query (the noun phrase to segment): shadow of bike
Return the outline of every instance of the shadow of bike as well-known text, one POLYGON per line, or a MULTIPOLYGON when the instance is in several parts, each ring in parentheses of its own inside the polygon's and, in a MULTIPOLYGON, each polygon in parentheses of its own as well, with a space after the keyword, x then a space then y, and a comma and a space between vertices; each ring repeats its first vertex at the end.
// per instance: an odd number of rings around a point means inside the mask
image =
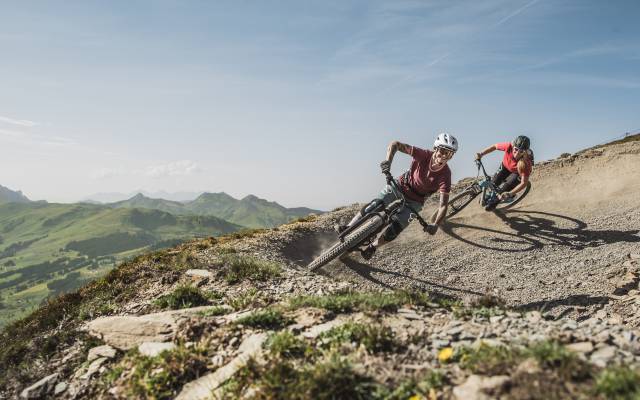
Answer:
POLYGON ((498 210, 494 213, 510 228, 511 232, 451 221, 447 222, 442 230, 450 236, 465 243, 481 248, 490 250, 512 252, 524 252, 545 247, 549 245, 569 247, 574 250, 579 250, 589 247, 597 247, 612 243, 624 242, 635 243, 640 242, 639 230, 596 230, 588 229, 588 225, 584 221, 565 215, 536 211, 512 210, 502 211, 498 210), (473 239, 464 237, 459 233, 462 229, 482 231, 492 234, 489 238, 473 239))

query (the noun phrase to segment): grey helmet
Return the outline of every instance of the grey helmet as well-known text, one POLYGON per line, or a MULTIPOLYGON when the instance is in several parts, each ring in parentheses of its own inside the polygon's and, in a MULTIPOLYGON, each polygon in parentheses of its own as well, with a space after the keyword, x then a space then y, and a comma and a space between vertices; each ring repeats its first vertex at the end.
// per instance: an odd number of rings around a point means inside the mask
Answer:
POLYGON ((444 132, 439 134, 434 142, 434 148, 442 148, 450 150, 454 152, 458 151, 458 142, 456 138, 448 133, 444 132))
POLYGON ((530 147, 530 140, 527 136, 521 135, 517 137, 516 137, 512 144, 513 144, 513 146, 518 148, 522 150, 528 150, 530 147))

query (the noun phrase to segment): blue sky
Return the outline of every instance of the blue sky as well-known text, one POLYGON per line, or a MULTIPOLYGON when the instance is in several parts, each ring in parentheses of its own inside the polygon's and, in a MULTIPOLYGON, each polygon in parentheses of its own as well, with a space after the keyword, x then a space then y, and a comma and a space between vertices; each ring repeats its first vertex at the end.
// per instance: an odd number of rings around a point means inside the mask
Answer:
MULTIPOLYGON (((636 1, 539 0, 437 1, 136 1, 0 2, 0 184, 24 191, 30 198, 72 202, 95 192, 128 192, 135 189, 178 191, 224 191, 238 197, 251 193, 290 206, 307 206, 326 209, 372 198, 383 184, 378 166, 391 139, 429 148, 438 131, 449 131, 459 138, 462 148, 451 163, 455 179, 474 174, 472 155, 485 146, 523 133, 531 136, 537 160, 549 159, 640 129, 640 3, 636 1)), ((396 173, 407 167, 409 159, 399 155, 393 165, 396 173)), ((498 167, 498 155, 488 161, 498 167)))

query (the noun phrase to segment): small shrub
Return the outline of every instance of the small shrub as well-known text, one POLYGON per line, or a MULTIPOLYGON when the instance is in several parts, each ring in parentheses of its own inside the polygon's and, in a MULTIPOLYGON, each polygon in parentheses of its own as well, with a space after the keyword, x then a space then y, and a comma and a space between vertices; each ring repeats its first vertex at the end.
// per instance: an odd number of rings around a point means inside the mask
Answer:
POLYGON ((177 287, 172 293, 160 297, 153 303, 157 306, 163 309, 178 309, 189 308, 198 306, 207 305, 209 302, 207 295, 198 288, 186 285, 177 287))
POLYGON ((286 358, 298 358, 310 355, 313 351, 309 345, 302 339, 287 331, 273 334, 266 343, 266 346, 272 354, 286 358))
POLYGON ((445 377, 443 373, 436 370, 428 372, 426 375, 418 379, 410 379, 402 382, 392 390, 385 389, 377 396, 386 400, 428 399, 437 398, 435 390, 443 387, 445 383, 445 377))
POLYGON ((523 350, 523 357, 534 357, 544 367, 556 370, 559 375, 565 379, 572 379, 581 380, 589 377, 592 371, 590 365, 580 359, 573 353, 566 349, 564 345, 554 341, 542 341, 533 344, 523 350))
POLYGON ((294 309, 305 307, 312 307, 323 308, 336 313, 348 313, 356 311, 386 311, 393 312, 404 305, 410 305, 425 306, 431 304, 429 297, 422 293, 402 291, 395 292, 378 292, 372 293, 350 292, 346 292, 324 296, 302 296, 291 299, 289 303, 290 307, 294 309))
POLYGON ((183 384, 197 378, 207 370, 207 361, 206 352, 199 348, 187 348, 182 345, 172 351, 165 351, 155 357, 146 357, 135 351, 129 353, 114 370, 124 368, 115 379, 116 383, 124 388, 128 398, 163 399, 170 399, 175 397, 183 384))
POLYGON ((459 361, 462 368, 471 370, 472 372, 490 375, 507 374, 517 362, 519 358, 519 353, 511 348, 504 346, 495 346, 481 345, 476 349, 465 347, 457 349, 454 355, 454 360, 459 361))
POLYGON ((225 307, 219 306, 217 306, 200 312, 199 315, 203 317, 211 317, 223 315, 227 314, 229 311, 229 309, 225 307))
POLYGON ((604 396, 608 399, 619 400, 630 400, 640 398, 640 371, 628 367, 618 366, 613 366, 605 369, 597 376, 596 380, 595 389, 596 393, 604 396))
POLYGON ((235 311, 239 311, 247 308, 250 306, 256 306, 261 304, 260 294, 256 288, 251 288, 247 290, 232 298, 228 298, 227 302, 235 311))
POLYGON ((236 399, 241 397, 246 388, 251 387, 256 390, 252 392, 252 398, 257 400, 276 399, 288 399, 292 400, 315 399, 323 400, 338 399, 371 399, 376 392, 377 386, 370 378, 356 372, 347 361, 333 355, 326 360, 298 368, 294 363, 287 359, 278 358, 264 365, 260 365, 252 360, 238 372, 232 381, 225 385, 225 391, 222 397, 226 399, 236 399))
POLYGON ((271 278, 279 277, 281 273, 281 267, 276 263, 260 260, 252 257, 233 254, 228 254, 223 257, 223 261, 225 268, 223 275, 225 280, 230 284, 234 284, 246 279, 260 281, 265 281, 271 278))
POLYGON ((372 324, 347 323, 341 326, 336 327, 322 334, 320 338, 327 346, 335 346, 346 342, 353 343, 364 346, 367 350, 374 353, 392 351, 400 346, 393 339, 393 333, 391 328, 372 324))
POLYGON ((250 314, 237 320, 236 324, 244 325, 255 328, 268 329, 281 329, 292 321, 289 318, 285 317, 281 310, 273 309, 264 309, 266 310, 257 311, 250 314))

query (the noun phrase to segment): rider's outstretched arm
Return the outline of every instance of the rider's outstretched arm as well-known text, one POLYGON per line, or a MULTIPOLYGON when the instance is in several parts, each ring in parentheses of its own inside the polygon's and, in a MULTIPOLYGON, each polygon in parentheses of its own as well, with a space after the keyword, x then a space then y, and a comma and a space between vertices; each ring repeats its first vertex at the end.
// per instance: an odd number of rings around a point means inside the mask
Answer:
POLYGON ((439 206, 436 217, 434 221, 435 226, 436 225, 440 225, 441 223, 444 219, 446 215, 447 207, 449 199, 449 193, 446 193, 440 192, 440 197, 439 206))
POLYGON ((495 145, 492 145, 490 146, 478 153, 476 153, 476 159, 480 159, 481 157, 494 151, 497 149, 495 145))
POLYGON ((411 146, 408 145, 397 141, 394 141, 389 144, 387 151, 386 161, 388 161, 390 165, 392 161, 396 152, 399 151, 406 154, 411 154, 411 146))

